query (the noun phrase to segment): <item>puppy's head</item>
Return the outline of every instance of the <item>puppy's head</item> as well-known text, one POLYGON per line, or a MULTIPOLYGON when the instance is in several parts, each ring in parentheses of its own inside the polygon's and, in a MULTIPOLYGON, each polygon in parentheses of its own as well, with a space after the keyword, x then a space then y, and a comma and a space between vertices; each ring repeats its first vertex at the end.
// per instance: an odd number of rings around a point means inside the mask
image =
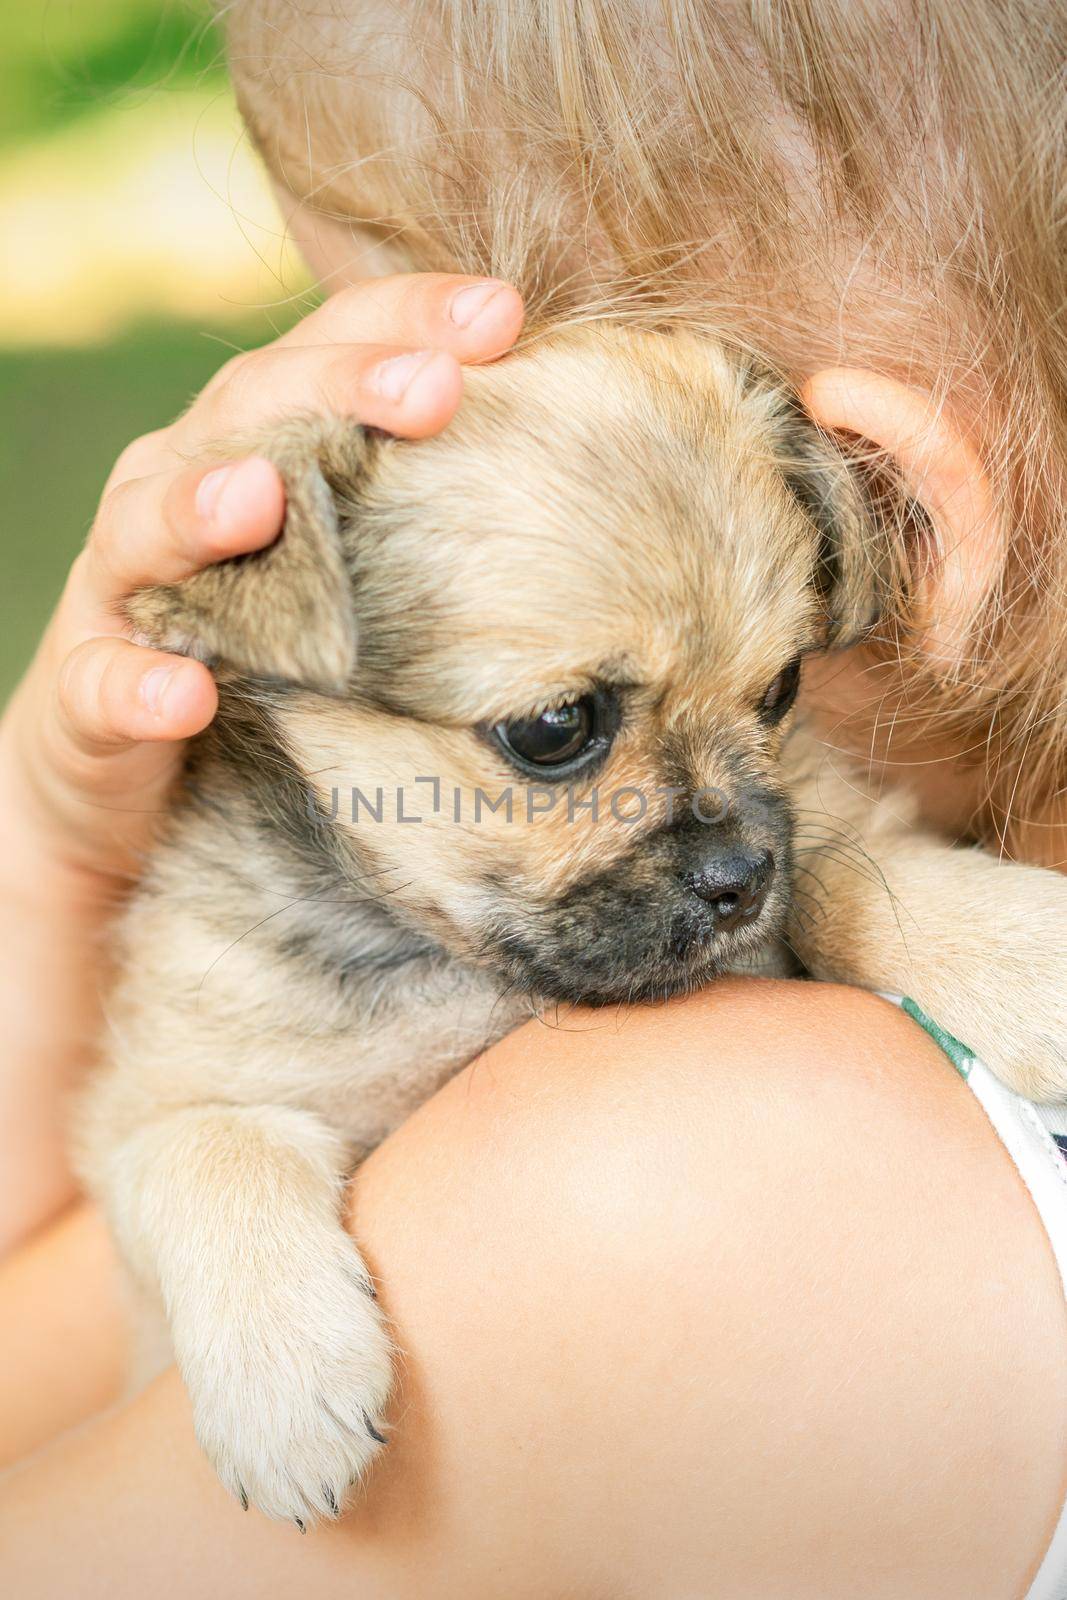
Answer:
POLYGON ((676 992, 753 953, 779 930, 789 895, 791 817, 778 757, 805 652, 857 636, 877 615, 880 579, 861 493, 845 461, 779 390, 702 338, 598 329, 558 334, 494 366, 469 372, 463 407, 444 435, 414 444, 372 438, 345 423, 291 425, 271 443, 291 490, 287 531, 275 550, 140 598, 134 617, 152 637, 211 655, 259 681, 289 756, 318 800, 320 827, 342 837, 368 893, 432 938, 543 995, 596 1003, 676 992))

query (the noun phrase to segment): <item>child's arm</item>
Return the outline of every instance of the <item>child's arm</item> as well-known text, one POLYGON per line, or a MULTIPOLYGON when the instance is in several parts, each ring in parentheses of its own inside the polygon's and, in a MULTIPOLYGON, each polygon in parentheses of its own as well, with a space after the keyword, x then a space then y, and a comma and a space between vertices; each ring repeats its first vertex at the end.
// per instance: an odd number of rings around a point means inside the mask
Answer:
POLYGON ((332 409, 402 436, 437 432, 453 414, 463 388, 459 362, 491 359, 511 345, 521 325, 522 303, 512 290, 495 293, 471 321, 471 296, 453 311, 458 295, 480 280, 427 275, 373 280, 338 293, 275 344, 230 361, 176 424, 137 440, 124 452, 109 479, 88 544, 77 561, 35 658, 0 722, 0 1013, 5 1023, 0 1061, 0 1254, 39 1225, 70 1196, 71 1184, 63 1152, 63 1095, 89 1055, 99 1022, 100 936, 110 912, 135 874, 180 763, 183 740, 208 724, 217 704, 211 676, 199 663, 141 648, 119 617, 123 599, 140 584, 177 579, 215 560, 263 546, 280 531, 285 504, 276 469, 253 456, 216 475, 210 464, 210 445, 284 410, 332 409))
MULTIPOLYGON (((571 1012, 563 1025, 519 1028, 425 1104, 358 1169, 350 1207, 404 1359, 402 1401, 390 1410, 390 1442, 345 1519, 308 1532, 241 1512, 195 1445, 187 1398, 173 1372, 128 1405, 38 1453, 0 1486, 0 1573, 17 1600, 280 1600, 544 1599, 548 1596, 783 1597, 999 1600, 1023 1593, 1063 1502, 1067 1392, 1061 1283, 1038 1215, 985 1114, 929 1037, 901 1012, 870 996, 821 984, 728 980, 703 994, 611 1018, 571 1012)), ((0 1442, 26 1446, 112 1397, 120 1315, 101 1229, 82 1216, 0 1272, 0 1325, 37 1334, 6 1337, 0 1372, 0 1442)))

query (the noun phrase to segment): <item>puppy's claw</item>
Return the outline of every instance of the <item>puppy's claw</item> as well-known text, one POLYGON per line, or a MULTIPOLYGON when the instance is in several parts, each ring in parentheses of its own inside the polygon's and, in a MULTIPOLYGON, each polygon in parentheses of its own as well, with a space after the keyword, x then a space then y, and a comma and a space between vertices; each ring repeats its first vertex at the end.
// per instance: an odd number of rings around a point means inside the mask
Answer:
POLYGON ((243 1510, 246 1512, 249 1510, 249 1500, 246 1491, 242 1485, 238 1485, 238 1497, 243 1510))
POLYGON ((378 1311, 357 1286, 360 1262, 346 1235, 332 1231, 322 1243, 321 1260, 300 1253, 275 1271, 306 1283, 302 1305, 284 1336, 300 1354, 300 1382, 272 1354, 283 1338, 268 1305, 254 1308, 254 1315, 226 1351, 217 1336, 195 1352, 197 1382, 189 1383, 200 1443, 233 1493, 242 1487, 251 1506, 287 1525, 310 1531, 317 1519, 341 1516, 348 1480, 365 1476, 379 1450, 380 1435, 374 1423, 387 1409, 391 1374, 390 1345, 378 1311))
POLYGON ((365 1426, 370 1437, 378 1443, 384 1445, 387 1443, 386 1437, 378 1429, 367 1412, 363 1413, 365 1426))

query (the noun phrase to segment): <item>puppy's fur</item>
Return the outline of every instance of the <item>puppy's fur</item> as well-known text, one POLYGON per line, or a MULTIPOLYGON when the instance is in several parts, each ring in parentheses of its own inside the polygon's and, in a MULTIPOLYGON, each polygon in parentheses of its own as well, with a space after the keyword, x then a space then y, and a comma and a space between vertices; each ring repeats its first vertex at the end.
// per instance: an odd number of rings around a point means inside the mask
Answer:
POLYGON ((334 1514, 380 1445, 392 1374, 389 1343, 365 1269, 338 1216, 345 1174, 444 1079, 545 1001, 624 1002, 688 989, 784 940, 812 974, 908 993, 1026 1092, 1063 1092, 1067 965, 1058 944, 1067 909, 1063 880, 942 845, 913 830, 897 796, 885 807, 767 711, 767 689, 798 655, 858 637, 878 616, 893 560, 853 468, 776 386, 705 339, 606 327, 559 333, 468 378, 468 397, 443 436, 415 444, 384 440, 339 419, 290 421, 258 444, 280 464, 289 490, 286 532, 275 548, 138 597, 132 618, 156 642, 197 653, 219 667, 220 716, 194 748, 182 799, 123 925, 121 980, 111 1003, 108 1056, 79 1117, 84 1172, 105 1205, 136 1281, 162 1302, 202 1443, 231 1492, 279 1518, 334 1514), (568 782, 515 768, 498 729, 585 698, 598 706, 599 746, 568 782), (744 852, 775 865, 750 916, 732 922, 693 886, 744 852), (702 789, 722 792, 717 821, 699 821, 684 798, 702 789))

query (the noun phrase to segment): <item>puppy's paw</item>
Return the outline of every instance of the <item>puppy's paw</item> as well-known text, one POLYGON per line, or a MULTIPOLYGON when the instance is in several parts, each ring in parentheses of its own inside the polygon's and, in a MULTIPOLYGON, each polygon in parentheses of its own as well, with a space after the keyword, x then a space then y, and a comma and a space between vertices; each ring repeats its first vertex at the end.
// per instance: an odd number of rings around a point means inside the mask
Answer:
POLYGON ((1013 948, 991 953, 1000 958, 991 962, 989 949, 975 950, 967 962, 945 962, 930 974, 931 1003, 924 1008, 1008 1086, 1026 1098, 1039 1102, 1067 1100, 1067 957, 1051 938, 1040 945, 1020 939, 1013 948))
POLYGON ((191 1397, 198 1440, 225 1485, 243 1506, 254 1506, 272 1518, 291 1521, 303 1531, 317 1518, 339 1516, 350 1488, 362 1478, 385 1441, 382 1419, 392 1379, 390 1343, 359 1257, 343 1234, 332 1249, 300 1264, 286 1282, 255 1282, 228 1303, 224 1327, 203 1325, 194 1341, 183 1338, 178 1360, 191 1397))
POLYGON ((995 1075, 1023 1097, 1040 1103, 1067 1100, 1067 970, 1060 985, 1047 985, 1034 980, 1039 975, 1032 973, 1022 987, 1025 997, 1003 991, 996 1013, 983 1007, 978 1020, 973 1023, 965 1042, 995 1075))

